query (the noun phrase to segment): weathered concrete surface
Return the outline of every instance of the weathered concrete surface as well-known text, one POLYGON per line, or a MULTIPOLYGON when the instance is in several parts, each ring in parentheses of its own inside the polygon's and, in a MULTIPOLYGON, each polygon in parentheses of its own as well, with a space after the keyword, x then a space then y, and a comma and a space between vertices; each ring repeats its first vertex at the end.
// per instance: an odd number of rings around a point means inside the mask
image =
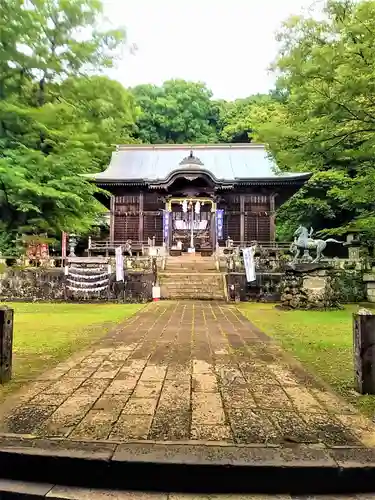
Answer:
POLYGON ((230 494, 198 494, 170 493, 160 493, 141 491, 124 491, 101 489, 91 489, 71 487, 48 484, 36 484, 17 481, 8 481, 0 480, 0 494, 10 493, 24 495, 28 494, 33 495, 37 498, 77 500, 185 500, 289 500, 293 499, 300 500, 312 500, 315 498, 322 498, 333 500, 367 500, 374 497, 371 495, 354 495, 350 496, 332 495, 320 497, 284 495, 230 494))
POLYGON ((213 442, 217 444, 228 444, 280 446, 309 445, 313 447, 375 446, 375 425, 317 382, 265 335, 244 318, 233 305, 204 302, 161 302, 151 304, 99 343, 65 361, 7 400, 0 408, 0 432, 33 435, 45 438, 57 437, 78 440, 112 440, 118 442, 133 440, 213 442))

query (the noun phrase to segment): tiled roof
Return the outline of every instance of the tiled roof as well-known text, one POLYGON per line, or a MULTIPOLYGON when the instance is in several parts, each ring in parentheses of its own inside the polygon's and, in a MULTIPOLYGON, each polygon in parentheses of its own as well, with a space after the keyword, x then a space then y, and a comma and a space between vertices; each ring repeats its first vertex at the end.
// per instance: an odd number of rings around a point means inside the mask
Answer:
POLYGON ((134 182, 139 181, 155 183, 165 180, 172 174, 180 170, 202 170, 210 173, 214 179, 220 182, 252 181, 266 180, 303 181, 310 177, 310 173, 291 173, 279 172, 276 166, 267 154, 264 146, 259 144, 177 145, 133 145, 118 146, 112 157, 110 164, 105 171, 90 175, 97 183, 128 182, 134 182))

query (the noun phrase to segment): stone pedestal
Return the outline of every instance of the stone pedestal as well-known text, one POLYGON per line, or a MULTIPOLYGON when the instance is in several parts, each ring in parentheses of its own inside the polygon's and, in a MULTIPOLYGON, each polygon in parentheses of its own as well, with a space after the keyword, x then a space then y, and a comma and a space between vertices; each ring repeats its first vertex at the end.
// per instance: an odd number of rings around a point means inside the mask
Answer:
POLYGON ((12 357, 13 335, 13 309, 6 307, 0 307, 0 384, 3 384, 11 380, 12 372, 12 357))
POLYGON ((371 302, 375 302, 375 272, 373 271, 374 272, 364 274, 363 279, 364 282, 366 287, 366 296, 368 301, 371 302))
POLYGON ((333 276, 334 270, 329 266, 317 263, 291 264, 287 269, 281 281, 281 306, 285 308, 298 309, 336 309, 341 307, 338 300, 338 294, 335 289, 333 276))

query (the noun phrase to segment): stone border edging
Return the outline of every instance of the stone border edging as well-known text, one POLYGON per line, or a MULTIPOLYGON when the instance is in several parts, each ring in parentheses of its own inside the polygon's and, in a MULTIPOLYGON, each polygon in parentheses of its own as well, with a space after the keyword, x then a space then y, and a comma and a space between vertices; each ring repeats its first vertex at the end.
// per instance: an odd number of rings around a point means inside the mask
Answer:
POLYGON ((294 494, 363 493, 375 491, 375 450, 362 448, 334 448, 328 449, 304 446, 285 448, 275 447, 191 444, 139 442, 118 443, 35 439, 5 437, 0 439, 0 478, 38 483, 63 484, 69 486, 131 490, 168 491, 198 493, 261 493, 268 494, 285 493, 294 494))

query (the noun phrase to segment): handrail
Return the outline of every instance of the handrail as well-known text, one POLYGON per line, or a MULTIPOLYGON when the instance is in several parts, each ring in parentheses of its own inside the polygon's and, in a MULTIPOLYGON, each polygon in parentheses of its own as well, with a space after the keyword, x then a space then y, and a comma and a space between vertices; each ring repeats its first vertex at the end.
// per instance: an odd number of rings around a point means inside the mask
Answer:
MULTIPOLYGON (((231 240, 232 246, 233 247, 244 247, 256 245, 266 248, 289 248, 291 244, 291 242, 268 241, 255 240, 251 240, 241 241, 231 240)), ((230 248, 232 247, 227 247, 226 242, 222 243, 219 248, 230 248)))
MULTIPOLYGON (((130 240, 91 240, 90 245, 91 249, 95 248, 102 247, 106 248, 124 245, 130 240)), ((131 246, 148 246, 148 242, 146 241, 135 241, 131 240, 131 246)))

